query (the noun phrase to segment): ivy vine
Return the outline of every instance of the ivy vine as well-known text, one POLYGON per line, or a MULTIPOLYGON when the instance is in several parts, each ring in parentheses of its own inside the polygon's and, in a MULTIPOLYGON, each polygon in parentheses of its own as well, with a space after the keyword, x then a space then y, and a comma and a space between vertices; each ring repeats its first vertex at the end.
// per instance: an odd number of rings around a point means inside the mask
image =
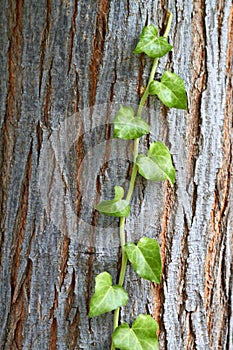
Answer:
POLYGON ((139 107, 136 113, 131 106, 121 106, 114 119, 114 137, 126 140, 134 140, 134 163, 128 191, 125 197, 124 190, 121 186, 114 186, 115 194, 113 200, 105 200, 94 207, 104 215, 120 217, 119 230, 122 254, 121 268, 118 283, 113 286, 111 275, 107 272, 103 272, 95 277, 95 290, 90 302, 89 317, 95 317, 114 310, 114 321, 111 350, 119 349, 124 350, 147 350, 158 349, 158 323, 149 315, 140 314, 133 323, 131 328, 127 323, 119 324, 119 316, 120 308, 126 305, 128 300, 128 294, 123 287, 128 260, 137 274, 142 278, 158 284, 161 282, 162 267, 159 244, 154 238, 142 237, 137 243, 125 242, 125 224, 126 218, 130 213, 130 203, 132 196, 136 177, 138 173, 146 179, 154 181, 161 181, 168 180, 173 187, 176 175, 170 152, 166 145, 161 142, 155 142, 150 145, 147 155, 138 153, 139 140, 142 136, 150 133, 150 126, 142 117, 143 107, 149 95, 156 95, 164 105, 170 108, 187 109, 187 100, 184 82, 177 74, 165 70, 160 80, 154 80, 155 73, 159 59, 172 50, 172 46, 168 43, 167 37, 171 26, 172 14, 168 13, 165 32, 163 36, 159 36, 158 29, 152 24, 143 28, 139 41, 134 51, 135 55, 143 53, 154 59, 148 83, 139 103, 139 107))

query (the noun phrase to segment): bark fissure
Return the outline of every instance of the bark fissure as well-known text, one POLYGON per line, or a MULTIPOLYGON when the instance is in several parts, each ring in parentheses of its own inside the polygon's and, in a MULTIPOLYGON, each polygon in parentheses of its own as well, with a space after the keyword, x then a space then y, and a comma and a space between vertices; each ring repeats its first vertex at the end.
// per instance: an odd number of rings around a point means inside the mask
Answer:
POLYGON ((160 239, 161 241, 160 246, 160 250, 162 265, 162 277, 161 284, 157 285, 154 289, 154 302, 155 306, 153 311, 153 315, 156 321, 158 322, 160 331, 164 333, 166 332, 164 325, 161 318, 164 313, 164 302, 165 298, 164 293, 164 284, 167 282, 164 280, 168 271, 167 268, 169 264, 171 256, 170 257, 171 244, 168 240, 169 230, 169 222, 171 215, 172 206, 174 202, 174 195, 172 189, 167 181, 166 186, 164 209, 163 215, 161 219, 161 228, 160 239))
MULTIPOLYGON (((79 110, 79 102, 80 98, 79 85, 79 76, 77 71, 75 71, 75 76, 74 91, 74 111, 76 114, 79 110)), ((75 70, 75 68, 73 69, 75 70)))
POLYGON ((40 158, 42 145, 43 141, 43 130, 41 124, 41 123, 42 122, 38 121, 36 128, 37 145, 37 167, 39 164, 40 158))
POLYGON ((57 350, 57 330, 58 332, 57 327, 58 327, 57 323, 57 319, 55 318, 54 317, 50 328, 50 332, 49 349, 52 350, 57 350))
POLYGON ((102 61, 104 49, 105 37, 107 33, 108 27, 108 20, 109 2, 106 0, 100 0, 97 17, 96 18, 96 29, 93 40, 93 48, 91 61, 90 68, 90 106, 94 106, 98 80, 99 76, 99 71, 102 61))
POLYGON ((69 251, 70 239, 67 235, 65 236, 64 236, 62 240, 62 244, 60 258, 60 266, 59 283, 59 287, 61 291, 61 286, 63 285, 65 277, 67 273, 67 264, 69 257, 69 251))
POLYGON ((69 74, 71 67, 72 58, 73 54, 74 38, 75 33, 76 29, 76 20, 78 4, 78 0, 74 0, 73 13, 71 20, 70 35, 69 51, 68 54, 68 70, 67 75, 69 74))
POLYGON ((117 81, 117 64, 115 60, 114 65, 114 76, 112 84, 111 83, 110 94, 109 101, 112 102, 113 102, 114 96, 114 88, 117 81))
MULTIPOLYGON (((207 78, 206 45, 205 13, 205 4, 203 0, 194 1, 193 12, 192 33, 192 55, 191 59, 192 65, 192 90, 190 91, 189 114, 189 133, 190 137, 189 152, 189 172, 192 179, 195 175, 196 171, 196 162, 200 151, 199 150, 201 138, 201 132, 202 118, 201 113, 202 97, 207 85, 207 78)), ((198 187, 194 180, 193 184, 192 205, 192 221, 194 220, 196 212, 198 193, 198 187)))
POLYGON ((221 45, 222 31, 223 17, 224 19, 223 12, 223 0, 220 0, 218 3, 218 8, 217 6, 218 14, 218 48, 219 58, 220 60, 221 45))
POLYGON ((44 102, 43 113, 44 121, 43 119, 44 124, 48 129, 49 127, 50 116, 51 106, 52 86, 52 73, 51 73, 53 65, 53 60, 51 60, 50 67, 48 73, 48 78, 47 82, 46 91, 44 102))
POLYGON ((140 63, 138 71, 138 79, 137 90, 139 99, 139 101, 142 96, 146 87, 146 86, 143 87, 142 85, 143 81, 142 77, 143 78, 144 62, 143 55, 140 55, 139 59, 140 61, 140 63))
POLYGON ((25 232, 27 220, 28 207, 29 189, 30 180, 31 174, 32 152, 32 146, 31 146, 28 157, 25 174, 21 189, 21 195, 19 201, 19 206, 17 214, 16 219, 14 230, 14 236, 12 244, 14 248, 14 252, 13 256, 12 263, 13 268, 11 273, 12 303, 13 305, 16 301, 18 296, 19 287, 20 285, 18 279, 18 273, 19 267, 21 260, 21 249, 24 239, 25 232))
POLYGON ((47 0, 46 3, 46 16, 43 30, 42 31, 40 41, 40 49, 41 47, 40 60, 39 79, 39 97, 41 96, 41 92, 43 76, 44 72, 44 65, 46 53, 47 48, 49 44, 49 38, 51 27, 51 20, 52 4, 51 0, 47 0))
POLYGON ((195 332, 192 325, 192 312, 187 312, 187 341, 186 350, 195 349, 195 332))

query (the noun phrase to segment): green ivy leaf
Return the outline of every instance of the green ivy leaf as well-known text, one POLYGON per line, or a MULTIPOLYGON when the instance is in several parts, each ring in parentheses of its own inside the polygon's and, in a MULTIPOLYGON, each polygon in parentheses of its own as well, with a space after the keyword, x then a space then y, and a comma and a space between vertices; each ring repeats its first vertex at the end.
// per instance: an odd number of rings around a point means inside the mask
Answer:
POLYGON ((139 155, 136 160, 136 165, 137 163, 139 173, 145 178, 150 180, 159 181, 168 180, 173 187, 175 180, 175 169, 173 165, 170 153, 168 148, 161 142, 154 142, 150 147, 148 152, 148 156, 143 155, 139 155))
POLYGON ((158 350, 158 336, 157 338, 158 325, 156 321, 149 315, 140 314, 133 323, 132 328, 131 328, 125 323, 116 328, 112 336, 113 342, 116 348, 118 348, 121 350, 158 350))
POLYGON ((115 186, 114 189, 115 194, 114 199, 115 200, 121 200, 124 196, 124 189, 120 186, 115 186))
POLYGON ((128 140, 135 139, 140 137, 146 134, 150 133, 150 127, 144 119, 139 117, 135 117, 133 108, 120 106, 120 108, 114 120, 114 137, 120 138, 128 140))
POLYGON ((132 265, 135 271, 139 276, 143 278, 159 284, 160 282, 161 274, 162 270, 162 266, 160 254, 160 249, 159 245, 157 241, 151 238, 146 237, 142 237, 138 242, 137 246, 133 243, 128 243, 124 246, 124 250, 126 251, 128 258, 132 265))
POLYGON ((152 81, 149 87, 149 93, 152 95, 157 95, 164 105, 170 108, 187 109, 187 99, 185 87, 183 79, 176 74, 168 71, 165 71, 161 78, 161 82, 157 81, 152 81))
POLYGON ((172 46, 167 42, 167 38, 158 36, 158 32, 157 28, 153 25, 149 25, 145 27, 144 27, 140 36, 140 39, 134 51, 135 55, 143 52, 151 58, 162 57, 167 53, 172 50, 172 46))
POLYGON ((124 195, 124 190, 123 188, 119 186, 115 186, 114 189, 115 190, 115 194, 114 199, 110 200, 105 200, 95 206, 95 209, 107 216, 121 217, 125 217, 129 215, 130 211, 130 206, 129 201, 122 199, 124 195))
POLYGON ((107 272, 103 272, 96 276, 95 281, 95 292, 91 299, 89 317, 93 317, 98 316, 102 314, 116 309, 127 304, 128 299, 128 295, 126 291, 122 287, 118 285, 112 286, 112 279, 111 275, 107 272))

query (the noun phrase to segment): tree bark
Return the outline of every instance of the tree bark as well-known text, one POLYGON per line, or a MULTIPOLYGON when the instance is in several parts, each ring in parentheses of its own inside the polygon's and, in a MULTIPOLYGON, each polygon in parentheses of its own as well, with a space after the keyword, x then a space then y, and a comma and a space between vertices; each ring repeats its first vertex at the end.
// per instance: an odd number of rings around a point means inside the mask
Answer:
POLYGON ((158 74, 166 68, 177 73, 184 79, 188 97, 188 111, 168 110, 155 98, 150 98, 143 114, 152 126, 151 134, 141 141, 140 150, 145 151, 152 140, 163 141, 170 148, 177 173, 174 189, 167 183, 149 183, 138 176, 131 206, 131 214, 126 222, 127 241, 137 241, 143 234, 159 240, 163 265, 162 284, 154 285, 137 277, 128 265, 125 287, 129 294, 129 303, 121 311, 121 322, 132 322, 139 313, 149 313, 160 323, 159 341, 161 349, 214 349, 233 349, 232 286, 233 227, 232 136, 233 2, 229 0, 159 1, 107 0, 68 1, 2 0, 0 4, 1 41, 0 170, 1 174, 0 263, 0 349, 52 349, 110 349, 113 318, 111 313, 88 320, 89 301, 94 291, 94 277, 105 270, 111 273, 115 284, 119 272, 120 254, 117 219, 103 217, 94 210, 94 204, 101 199, 111 199, 115 185, 122 185, 127 191, 132 165, 132 143, 113 138, 112 124, 115 113, 121 104, 137 107, 142 89, 146 85, 151 65, 151 59, 132 53, 142 28, 147 24, 154 23, 163 34, 167 8, 174 14, 169 38, 174 50, 159 62, 158 74))

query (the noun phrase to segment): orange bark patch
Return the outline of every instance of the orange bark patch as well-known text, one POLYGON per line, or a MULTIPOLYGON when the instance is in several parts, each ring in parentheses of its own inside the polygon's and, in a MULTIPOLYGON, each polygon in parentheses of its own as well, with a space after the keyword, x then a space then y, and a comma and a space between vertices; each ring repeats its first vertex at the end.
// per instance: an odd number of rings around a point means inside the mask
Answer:
POLYGON ((90 106, 93 106, 95 103, 95 98, 98 80, 99 70, 100 66, 102 62, 102 58, 103 54, 105 37, 107 32, 107 17, 108 11, 109 1, 105 0, 101 0, 99 4, 99 10, 97 15, 96 24, 96 31, 93 40, 93 46, 92 57, 90 67, 90 106))

